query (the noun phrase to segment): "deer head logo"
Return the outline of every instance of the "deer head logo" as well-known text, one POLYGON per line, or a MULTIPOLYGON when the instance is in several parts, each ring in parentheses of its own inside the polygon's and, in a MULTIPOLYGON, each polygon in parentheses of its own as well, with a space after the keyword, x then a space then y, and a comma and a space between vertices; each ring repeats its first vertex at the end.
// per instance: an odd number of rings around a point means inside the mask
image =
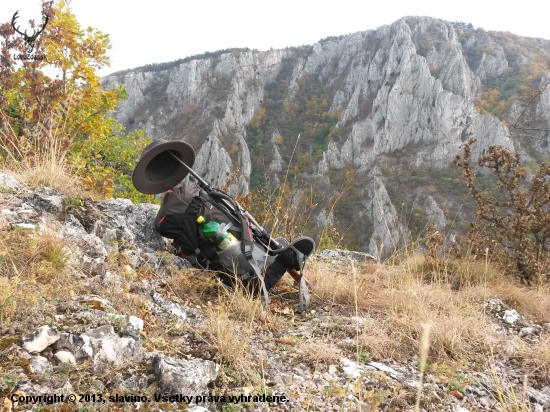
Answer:
POLYGON ((44 30, 49 19, 45 13, 43 16, 43 22, 42 27, 38 30, 33 30, 33 35, 28 35, 26 29, 23 33, 18 29, 20 28, 15 26, 18 15, 18 11, 16 11, 12 17, 11 24, 15 31, 21 35, 27 44, 27 53, 31 54, 34 49, 34 42, 38 37, 40 33, 44 30))

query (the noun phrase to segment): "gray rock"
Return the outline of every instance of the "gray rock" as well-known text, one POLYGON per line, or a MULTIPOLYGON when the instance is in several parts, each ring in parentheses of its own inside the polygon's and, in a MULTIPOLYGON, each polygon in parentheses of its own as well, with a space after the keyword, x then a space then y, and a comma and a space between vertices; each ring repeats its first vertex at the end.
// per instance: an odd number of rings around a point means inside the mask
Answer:
POLYGON ((47 358, 40 356, 35 356, 30 359, 30 363, 29 367, 31 372, 37 374, 44 374, 52 371, 53 369, 52 365, 51 364, 48 360, 47 358))
POLYGON ((493 410, 491 409, 496 406, 497 402, 492 396, 484 396, 480 398, 479 397, 478 401, 481 405, 489 410, 493 410))
POLYGON ((78 296, 72 299, 75 301, 89 305, 94 307, 95 308, 98 306, 102 308, 111 308, 113 307, 112 303, 107 300, 96 295, 85 295, 81 296, 78 296))
POLYGON ((141 332, 142 332, 144 325, 144 321, 138 317, 132 316, 125 316, 126 324, 121 330, 120 334, 124 336, 129 336, 134 338, 138 340, 141 332))
POLYGON ((368 219, 373 222, 373 233, 368 244, 368 252, 372 255, 378 258, 384 258, 390 255, 395 250, 409 243, 410 237, 410 232, 400 220, 396 208, 395 208, 381 179, 374 175, 370 180, 370 184, 363 192, 363 198, 368 199, 365 203, 364 207, 369 212, 368 219))
POLYGON ((21 379, 16 385, 13 390, 13 392, 19 391, 23 392, 26 396, 35 396, 52 393, 52 388, 51 388, 34 383, 27 379, 21 379))
POLYGON ((155 310, 162 313, 167 313, 175 316, 183 320, 187 320, 187 314, 183 308, 178 304, 170 301, 165 298, 157 292, 153 292, 151 295, 152 301, 155 306, 155 310))
POLYGON ((362 373, 376 370, 376 368, 352 361, 348 359, 344 358, 340 358, 340 363, 345 374, 353 379, 360 377, 362 373))
POLYGON ((508 307, 503 303, 504 302, 500 299, 491 299, 487 304, 487 308, 492 311, 496 311, 499 312, 508 307))
POLYGON ((172 302, 155 291, 151 295, 152 306, 151 311, 158 315, 169 315, 174 316, 194 326, 200 325, 203 321, 203 316, 198 310, 188 307, 184 307, 178 303, 172 302))
POLYGON ((60 337, 59 331, 54 327, 52 328, 46 325, 36 330, 32 333, 22 338, 22 348, 31 353, 35 353, 40 352, 50 345, 56 342, 60 337))
POLYGON ((76 364, 76 359, 74 355, 71 352, 62 350, 60 351, 59 351, 54 354, 54 358, 60 363, 65 363, 76 364))
POLYGON ((161 354, 157 354, 151 358, 157 381, 158 388, 164 391, 171 393, 204 394, 208 393, 207 385, 214 380, 215 380, 218 374, 219 366, 211 361, 198 359, 186 360, 179 360, 165 356, 161 354))
POLYGON ((396 371, 392 368, 385 365, 381 363, 370 361, 368 365, 373 367, 380 371, 382 371, 388 374, 391 378, 401 382, 402 381, 404 380, 404 375, 399 372, 396 371))
POLYGON ((16 192, 22 191, 26 191, 29 192, 26 188, 17 181, 14 177, 9 174, 4 173, 0 173, 0 187, 6 189, 16 192))
POLYGON ((133 376, 121 382, 121 385, 126 388, 130 390, 142 390, 147 388, 148 386, 148 378, 145 376, 133 376))
POLYGON ((90 352, 87 347, 84 348, 86 341, 81 336, 77 334, 67 333, 61 333, 60 338, 52 347, 55 351, 67 351, 73 354, 77 363, 81 363, 82 362, 90 357, 90 352))
POLYGON ((531 337, 532 335, 539 334, 542 329, 542 327, 538 325, 533 325, 531 326, 522 328, 519 332, 519 336, 522 337, 531 337))
POLYGON ((49 188, 42 187, 35 189, 30 195, 23 197, 23 204, 26 204, 33 208, 39 215, 45 214, 49 214, 58 220, 64 220, 66 212, 65 211, 67 197, 57 191, 49 188))
POLYGON ((75 394, 74 388, 73 387, 69 381, 67 380, 61 387, 57 388, 55 388, 55 393, 67 396, 71 394, 75 394))
POLYGON ((117 240, 122 240, 138 248, 140 252, 145 253, 145 252, 152 253, 162 250, 166 250, 166 244, 163 238, 154 228, 154 220, 159 209, 159 205, 147 204, 133 204, 130 200, 121 198, 109 199, 103 202, 99 202, 95 204, 100 211, 106 216, 108 224, 117 230, 117 240))
POLYGON ((530 400, 534 401, 538 404, 544 406, 550 406, 550 391, 546 391, 542 390, 541 391, 537 390, 532 387, 528 386, 527 389, 527 395, 530 400))
POLYGON ((521 315, 514 309, 509 309, 511 310, 506 310, 502 315, 502 319, 507 323, 511 325, 515 324, 521 317, 521 315))
POLYGON ((107 271, 103 276, 101 279, 102 284, 109 288, 110 290, 121 291, 121 288, 124 282, 123 281, 117 274, 109 271, 107 271))
POLYGON ((121 337, 117 335, 111 325, 105 325, 89 331, 80 335, 84 343, 79 351, 86 353, 92 363, 97 366, 104 363, 117 365, 140 358, 140 345, 139 341, 131 337, 121 337))
POLYGON ((74 354, 76 362, 80 363, 88 359, 96 366, 106 363, 118 365, 126 361, 140 358, 140 341, 132 337, 123 336, 122 337, 115 333, 113 326, 109 325, 105 325, 79 335, 77 334, 62 333, 59 340, 52 346, 55 351, 68 351, 74 354))
POLYGON ((439 206, 432 196, 428 195, 426 198, 426 201, 424 207, 427 214, 430 222, 433 222, 435 226, 437 231, 444 233, 447 223, 443 210, 439 206))
POLYGON ((378 261, 375 257, 367 253, 337 249, 327 249, 318 253, 317 256, 323 259, 340 259, 351 260, 355 262, 355 263, 369 261, 378 261))
POLYGON ((63 235, 73 249, 76 249, 74 259, 81 265, 84 272, 93 275, 102 275, 103 273, 105 260, 108 255, 106 248, 101 239, 93 234, 87 233, 82 224, 71 215, 69 217, 60 230, 62 237, 63 235))

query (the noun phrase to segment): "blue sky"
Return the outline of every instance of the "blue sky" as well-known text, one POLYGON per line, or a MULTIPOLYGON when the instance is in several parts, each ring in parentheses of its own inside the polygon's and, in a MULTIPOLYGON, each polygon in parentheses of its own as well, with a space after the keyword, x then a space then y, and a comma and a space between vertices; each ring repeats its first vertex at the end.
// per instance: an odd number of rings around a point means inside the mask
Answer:
MULTIPOLYGON (((261 50, 311 44, 325 37, 342 35, 376 28, 408 15, 430 16, 452 21, 463 21, 488 30, 508 31, 520 35, 550 39, 550 1, 532 0, 515 1, 471 0, 451 1, 417 0, 413 1, 391 0, 363 1, 351 0, 281 0, 275 1, 237 0, 73 0, 69 3, 77 18, 83 26, 91 26, 111 35, 112 49, 109 53, 112 67, 103 69, 99 74, 106 75, 111 72, 147 64, 171 61, 192 55, 233 47, 245 47, 261 50)), ((0 0, 0 22, 9 21, 15 11, 19 10, 21 26, 23 30, 29 18, 40 19, 40 0, 0 0)))

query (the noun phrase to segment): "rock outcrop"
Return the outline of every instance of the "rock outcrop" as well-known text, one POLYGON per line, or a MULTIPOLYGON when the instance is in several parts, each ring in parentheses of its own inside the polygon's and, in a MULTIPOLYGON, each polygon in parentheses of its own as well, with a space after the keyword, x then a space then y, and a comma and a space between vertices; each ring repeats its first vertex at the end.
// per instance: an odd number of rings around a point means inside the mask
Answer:
MULTIPOLYGON (((50 189, 27 190, 7 174, 0 174, 0 181, 10 185, 14 191, 0 190, 2 236, 15 232, 24 239, 29 229, 18 229, 24 223, 33 227, 30 246, 42 237, 57 236, 65 242, 64 250, 72 257, 64 271, 68 282, 63 287, 82 291, 65 300, 45 296, 36 301, 25 295, 29 308, 20 308, 26 317, 0 326, 0 395, 4 396, 4 409, 70 408, 90 402, 79 399, 80 394, 94 395, 92 409, 106 411, 123 404, 128 408, 158 410, 187 408, 196 411, 212 411, 239 404, 248 410, 296 411, 307 407, 322 411, 339 410, 344 401, 348 410, 370 410, 371 394, 390 409, 412 409, 419 384, 417 361, 369 360, 357 352, 357 339, 371 319, 359 314, 351 316, 331 310, 328 301, 299 316, 281 300, 272 310, 282 316, 280 323, 271 323, 266 312, 247 320, 245 369, 232 368, 215 356, 218 349, 207 342, 214 336, 222 339, 231 326, 229 317, 220 318, 229 309, 214 300, 213 294, 194 302, 186 301, 190 285, 206 283, 208 273, 198 273, 182 260, 167 253, 167 244, 152 228, 155 205, 135 205, 124 199, 95 202, 87 199, 82 206, 68 210, 54 207, 68 202, 65 195, 50 189), (46 394, 55 394, 64 399, 34 398, 46 394), (177 283, 166 284, 169 275, 174 275, 177 283), (279 401, 265 401, 266 396, 279 396, 279 401), (326 363, 311 362, 312 354, 326 363), (184 293, 174 293, 180 282, 184 293), (230 401, 228 391, 239 394, 230 401), (92 260, 96 270, 87 270, 92 260), (244 386, 246 382, 254 382, 254 386, 244 386), (115 258, 123 259, 113 266, 115 258)), ((514 368, 514 354, 520 351, 518 344, 536 345, 550 334, 550 324, 537 324, 499 299, 490 299, 483 309, 494 322, 494 332, 509 340, 509 346, 496 353, 493 365, 498 372, 488 373, 486 365, 475 365, 459 374, 452 386, 447 375, 428 372, 425 378, 425 403, 439 410, 498 410, 499 382, 514 387, 522 405, 537 411, 550 407, 550 387, 544 377, 536 386, 525 386, 526 379, 514 368)), ((360 273, 368 269, 370 273, 385 270, 376 257, 362 252, 326 249, 313 260, 329 264, 328 277, 344 276, 352 260, 360 273)), ((375 190, 370 208, 379 208, 391 230, 375 234, 383 241, 394 241, 393 233, 400 230, 381 188, 375 190)), ((28 294, 30 285, 37 280, 35 273, 18 273, 16 268, 8 281, 16 280, 28 294)), ((226 342, 232 356, 243 342, 233 339, 226 342)), ((38 281, 51 288, 61 273, 38 281)), ((247 307, 231 308, 230 317, 251 309, 247 307)), ((3 243, 2 256, 18 254, 3 243)), ((370 293, 371 278, 366 276, 365 293, 370 293)))

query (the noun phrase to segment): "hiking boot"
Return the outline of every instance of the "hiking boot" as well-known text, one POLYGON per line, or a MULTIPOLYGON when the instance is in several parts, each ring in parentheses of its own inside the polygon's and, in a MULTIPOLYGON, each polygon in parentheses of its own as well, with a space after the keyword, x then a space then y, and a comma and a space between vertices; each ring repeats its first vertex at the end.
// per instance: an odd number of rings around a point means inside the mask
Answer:
POLYGON ((299 270, 301 269, 299 264, 295 250, 291 248, 288 248, 279 254, 283 263, 287 269, 292 269, 299 270))

